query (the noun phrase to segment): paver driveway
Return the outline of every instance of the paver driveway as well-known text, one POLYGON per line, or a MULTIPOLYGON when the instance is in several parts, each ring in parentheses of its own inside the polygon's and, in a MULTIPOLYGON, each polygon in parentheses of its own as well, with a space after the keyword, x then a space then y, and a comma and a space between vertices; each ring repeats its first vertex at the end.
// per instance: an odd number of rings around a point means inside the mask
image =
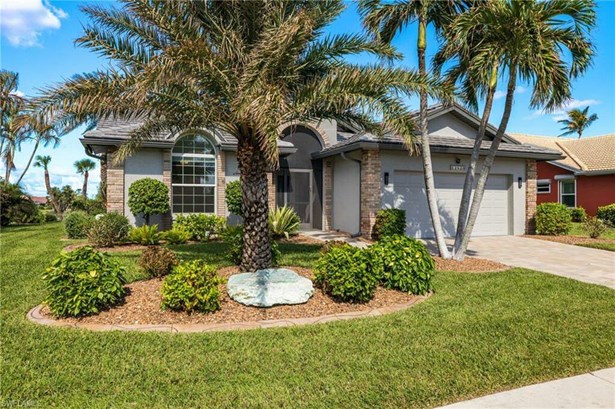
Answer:
POLYGON ((523 237, 509 236, 499 237, 479 237, 471 239, 468 249, 468 255, 496 261, 507 265, 527 268, 550 273, 582 281, 606 286, 615 289, 615 252, 589 248, 523 237))

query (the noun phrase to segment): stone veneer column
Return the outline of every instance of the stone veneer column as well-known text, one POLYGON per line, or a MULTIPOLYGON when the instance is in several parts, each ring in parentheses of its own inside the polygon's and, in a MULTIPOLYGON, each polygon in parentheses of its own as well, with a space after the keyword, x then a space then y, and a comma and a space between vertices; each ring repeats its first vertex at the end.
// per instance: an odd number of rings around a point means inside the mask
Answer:
MULTIPOLYGON (((163 176, 162 180, 164 184, 168 187, 169 191, 169 203, 172 207, 172 153, 171 149, 167 149, 162 151, 163 163, 163 176)), ((172 228, 173 221, 172 220, 172 209, 162 216, 162 224, 161 229, 166 230, 172 228)))
POLYGON ((114 164, 114 153, 108 153, 107 158, 108 158, 107 169, 107 202, 106 207, 108 212, 117 212, 124 215, 124 163, 114 164))
POLYGON ((216 168, 217 185, 216 186, 216 212, 218 216, 227 217, 227 212, 225 198, 226 181, 225 174, 225 165, 226 153, 220 150, 217 155, 216 168))
POLYGON ((323 175, 324 209, 323 230, 327 231, 333 229, 333 159, 326 159, 323 164, 324 168, 323 175))
POLYGON ((376 213, 380 208, 381 202, 380 193, 381 195, 381 167, 380 154, 379 150, 362 150, 362 156, 361 173, 360 177, 361 189, 360 205, 361 227, 360 225, 362 235, 368 238, 371 237, 371 231, 375 221, 376 213))
POLYGON ((536 210, 537 194, 537 165, 535 160, 527 160, 526 163, 526 233, 531 234, 535 233, 535 220, 534 218, 536 210))

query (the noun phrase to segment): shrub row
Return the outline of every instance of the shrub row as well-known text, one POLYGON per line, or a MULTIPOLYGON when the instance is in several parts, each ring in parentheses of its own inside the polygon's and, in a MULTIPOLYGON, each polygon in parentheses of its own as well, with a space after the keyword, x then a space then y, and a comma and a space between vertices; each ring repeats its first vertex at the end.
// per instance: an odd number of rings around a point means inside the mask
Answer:
POLYGON ((432 290, 431 280, 435 267, 435 263, 423 243, 403 235, 393 235, 381 238, 379 242, 365 249, 359 249, 346 244, 335 243, 329 247, 328 251, 324 251, 315 268, 315 284, 336 299, 349 302, 366 302, 372 299, 378 284, 382 285, 386 288, 395 289, 415 294, 424 294, 432 290))
POLYGON ((599 207, 597 210, 596 217, 601 220, 609 226, 611 227, 615 227, 615 203, 608 205, 599 207))
POLYGON ((543 203, 537 206, 535 216, 536 230, 537 234, 546 235, 564 235, 568 233, 572 226, 572 218, 571 213, 565 205, 558 203, 543 203))

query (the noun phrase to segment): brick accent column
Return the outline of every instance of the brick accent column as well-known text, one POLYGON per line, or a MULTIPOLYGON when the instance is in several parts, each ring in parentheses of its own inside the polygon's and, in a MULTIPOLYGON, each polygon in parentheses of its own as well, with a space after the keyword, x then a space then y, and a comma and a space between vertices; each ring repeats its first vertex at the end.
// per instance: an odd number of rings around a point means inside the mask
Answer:
POLYGON ((108 153, 107 176, 107 212, 117 212, 124 215, 124 163, 114 164, 114 153, 108 153))
POLYGON ((372 228, 375 221, 376 213, 381 208, 381 167, 380 154, 379 150, 362 150, 362 156, 361 175, 360 179, 361 187, 361 201, 360 205, 361 225, 361 232, 363 236, 370 237, 372 228))
MULTIPOLYGON (((169 202, 172 206, 172 154, 171 148, 162 152, 163 162, 163 183, 168 187, 169 191, 169 202)), ((162 224, 161 229, 166 230, 172 228, 172 210, 163 215, 162 216, 162 224)))
POLYGON ((276 190, 274 174, 273 172, 268 172, 267 174, 268 188, 268 205, 270 209, 274 209, 276 204, 275 202, 276 190))
POLYGON ((216 205, 217 215, 225 217, 228 216, 226 207, 225 196, 226 183, 225 172, 225 164, 226 156, 225 152, 219 151, 217 156, 216 167, 216 176, 217 180, 216 191, 216 205))
POLYGON ((323 190, 324 196, 323 201, 324 209, 323 230, 327 231, 333 229, 333 160, 328 159, 323 162, 324 167, 323 172, 323 190))
POLYGON ((537 165, 535 160, 527 160, 526 163, 526 233, 531 234, 535 233, 535 222, 534 218, 536 210, 537 192, 537 165))

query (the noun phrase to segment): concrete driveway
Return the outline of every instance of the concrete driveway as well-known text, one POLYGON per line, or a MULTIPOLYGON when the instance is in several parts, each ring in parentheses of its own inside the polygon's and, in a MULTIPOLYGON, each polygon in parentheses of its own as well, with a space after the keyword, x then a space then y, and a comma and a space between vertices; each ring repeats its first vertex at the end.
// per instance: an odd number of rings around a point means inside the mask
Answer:
POLYGON ((574 279, 585 282, 602 285, 615 289, 615 252, 606 251, 530 238, 514 236, 502 236, 498 237, 479 237, 471 239, 468 249, 468 255, 496 261, 507 265, 528 268, 574 279))

